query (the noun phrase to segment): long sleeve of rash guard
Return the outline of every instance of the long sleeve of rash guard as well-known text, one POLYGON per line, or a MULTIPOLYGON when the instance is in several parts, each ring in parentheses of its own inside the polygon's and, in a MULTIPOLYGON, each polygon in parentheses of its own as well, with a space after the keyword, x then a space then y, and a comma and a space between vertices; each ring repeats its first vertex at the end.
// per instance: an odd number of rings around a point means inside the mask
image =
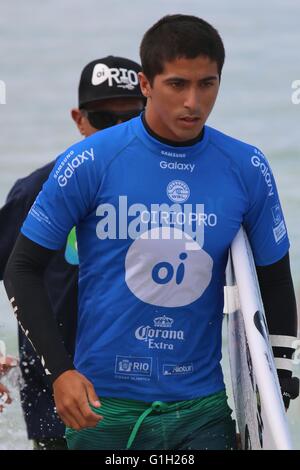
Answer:
POLYGON ((20 234, 17 240, 6 267, 4 275, 4 284, 15 314, 23 332, 28 337, 40 358, 50 382, 52 384, 58 376, 67 370, 74 369, 73 363, 65 348, 57 326, 43 281, 43 273, 54 252, 37 244, 20 234))
POLYGON ((298 397, 299 393, 299 379, 296 377, 292 377, 292 357, 295 350, 295 342, 297 334, 297 318, 296 301, 290 269, 289 253, 277 262, 271 265, 256 267, 270 336, 270 340, 272 345, 282 395, 286 410, 289 406, 290 400, 298 397))
POLYGON ((295 348, 294 344, 297 334, 297 315, 295 294, 290 270, 289 253, 276 263, 266 266, 258 266, 257 271, 267 322, 277 370, 286 371, 292 372, 292 355, 295 348))

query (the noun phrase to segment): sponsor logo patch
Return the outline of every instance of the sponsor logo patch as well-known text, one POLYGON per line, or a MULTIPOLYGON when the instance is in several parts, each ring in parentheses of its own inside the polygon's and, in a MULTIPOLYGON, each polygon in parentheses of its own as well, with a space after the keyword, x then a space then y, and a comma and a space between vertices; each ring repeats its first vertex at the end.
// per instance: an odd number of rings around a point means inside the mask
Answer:
POLYGON ((184 181, 180 180, 173 180, 168 184, 167 189, 167 195, 170 200, 177 203, 182 203, 188 200, 188 199, 190 195, 190 191, 189 187, 184 181))
POLYGON ((284 238, 287 232, 286 233, 286 229, 284 221, 282 220, 279 225, 273 228, 273 232, 276 243, 279 243, 282 238, 284 238))
POLYGON ((263 155, 260 152, 256 151, 256 155, 252 155, 251 162, 254 167, 258 168, 262 175, 268 188, 269 192, 268 191, 268 196, 274 196, 274 192, 272 176, 272 172, 269 166, 267 161, 263 155))
POLYGON ((177 375, 181 375, 188 374, 193 372, 193 366, 192 362, 187 364, 180 364, 176 365, 172 364, 163 364, 163 374, 164 376, 177 375))
POLYGON ((110 68, 105 64, 99 63, 94 66, 92 77, 92 85, 97 86, 107 81, 109 87, 115 86, 118 88, 125 88, 129 90, 132 90, 136 88, 139 82, 137 73, 133 69, 119 68, 110 68))
POLYGON ((275 225, 278 225, 282 220, 282 214, 280 205, 279 203, 277 204, 271 208, 271 210, 273 218, 275 225))
POLYGON ((152 370, 152 357, 138 357, 117 355, 115 362, 115 373, 118 374, 138 376, 151 376, 152 370))
POLYGON ((187 171, 191 173, 194 171, 195 165, 196 164, 190 164, 178 162, 176 161, 174 162, 160 161, 160 168, 163 169, 176 170, 183 171, 187 171))
POLYGON ((186 154, 184 153, 177 153, 169 151, 163 151, 162 149, 161 154, 161 155, 174 158, 185 158, 186 156, 186 154))
POLYGON ((60 187, 66 186, 69 180, 73 175, 78 167, 79 167, 87 161, 94 161, 94 151, 92 147, 88 150, 84 150, 81 154, 74 156, 74 152, 72 151, 61 161, 59 165, 56 169, 53 176, 57 181, 60 187))

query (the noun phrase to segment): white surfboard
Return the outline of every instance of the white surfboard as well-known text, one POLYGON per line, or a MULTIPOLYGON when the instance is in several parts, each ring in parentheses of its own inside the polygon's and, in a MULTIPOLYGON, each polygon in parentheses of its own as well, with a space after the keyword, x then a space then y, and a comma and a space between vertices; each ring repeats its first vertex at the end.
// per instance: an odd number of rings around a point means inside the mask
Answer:
POLYGON ((226 273, 225 306, 224 311, 228 313, 228 339, 230 368, 237 421, 243 449, 281 449, 285 450, 292 449, 292 442, 282 399, 271 346, 269 340, 268 331, 251 249, 245 231, 241 227, 232 244, 226 273))

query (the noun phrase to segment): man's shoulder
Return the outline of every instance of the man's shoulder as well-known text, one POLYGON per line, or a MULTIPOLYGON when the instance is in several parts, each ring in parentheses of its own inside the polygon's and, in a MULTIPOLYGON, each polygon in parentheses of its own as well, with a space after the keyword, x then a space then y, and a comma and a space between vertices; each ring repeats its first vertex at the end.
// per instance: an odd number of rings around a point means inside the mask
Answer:
POLYGON ((135 138, 135 135, 132 131, 132 127, 129 122, 125 122, 118 125, 99 131, 86 139, 89 143, 94 144, 97 151, 99 151, 102 155, 107 154, 107 157, 110 158, 117 154, 127 147, 135 138))
POLYGON ((74 169, 82 166, 86 167, 86 162, 93 162, 96 166, 98 170, 104 170, 116 156, 118 156, 130 143, 135 137, 135 136, 127 122, 97 132, 85 138, 69 147, 56 161, 54 175, 55 177, 68 167, 74 169))
POLYGON ((7 201, 8 201, 14 198, 29 198, 32 196, 34 199, 36 194, 41 190, 42 186, 47 179, 54 166, 55 162, 54 160, 45 165, 33 171, 33 172, 26 176, 17 180, 11 189, 7 197, 7 201))
POLYGON ((209 127, 210 135, 210 140, 213 145, 230 158, 237 161, 244 157, 250 156, 259 151, 257 147, 253 145, 233 137, 226 134, 216 129, 209 127))
POLYGON ((210 141, 224 158, 228 161, 230 166, 242 176, 243 180, 247 180, 251 184, 259 179, 261 176, 265 179, 269 179, 272 172, 271 168, 267 159, 263 152, 258 147, 232 137, 225 134, 217 130, 210 128, 210 141))

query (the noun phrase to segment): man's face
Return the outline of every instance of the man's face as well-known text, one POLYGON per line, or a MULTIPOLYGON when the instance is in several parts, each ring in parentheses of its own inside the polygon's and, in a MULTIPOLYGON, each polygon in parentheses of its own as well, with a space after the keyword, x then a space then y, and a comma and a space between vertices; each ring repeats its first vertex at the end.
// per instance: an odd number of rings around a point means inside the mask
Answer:
MULTIPOLYGON (((73 118, 76 123, 78 128, 82 134, 86 137, 98 131, 99 129, 93 126, 89 121, 87 112, 92 111, 92 112, 101 111, 109 112, 118 114, 122 115, 134 111, 142 111, 144 107, 144 103, 142 99, 138 98, 116 98, 98 101, 90 103, 85 106, 84 110, 77 109, 73 109, 71 113, 73 118)), ((116 119, 116 124, 121 123, 123 120, 121 116, 116 119)))
POLYGON ((171 62, 166 62, 162 73, 155 76, 152 86, 144 74, 140 73, 140 79, 141 89, 143 93, 147 98, 146 117, 147 122, 151 129, 160 136, 167 139, 180 142, 196 138, 200 133, 214 105, 219 89, 219 77, 217 63, 205 56, 199 56, 194 59, 179 58, 171 62))

